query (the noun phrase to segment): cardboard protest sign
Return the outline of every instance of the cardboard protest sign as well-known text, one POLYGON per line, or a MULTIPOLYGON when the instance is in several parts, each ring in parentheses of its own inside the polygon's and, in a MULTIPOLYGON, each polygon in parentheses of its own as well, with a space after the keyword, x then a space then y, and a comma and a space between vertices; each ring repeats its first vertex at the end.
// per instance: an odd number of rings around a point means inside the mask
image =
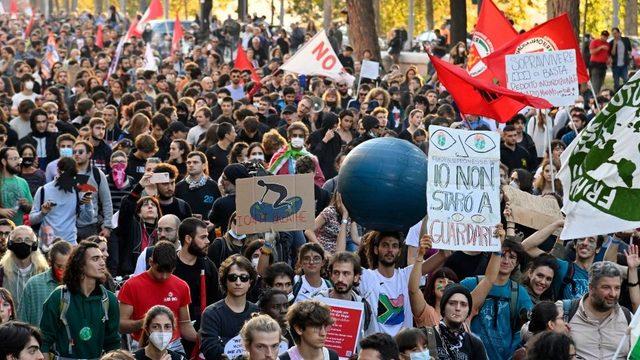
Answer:
POLYGON ((360 78, 377 79, 379 76, 379 63, 374 61, 364 60, 363 59, 361 66, 360 78))
POLYGON ((578 81, 576 59, 576 53, 575 49, 565 50, 507 55, 506 62, 507 88, 515 91, 545 99, 555 106, 564 106, 573 105, 578 95, 578 81))
POLYGON ((315 215, 315 207, 313 174, 304 174, 302 175, 280 175, 237 179, 236 184, 236 215, 237 233, 242 234, 250 234, 264 232, 272 230, 277 231, 287 231, 311 229, 314 225, 315 215))
POLYGON ((314 298, 328 305, 331 309, 331 316, 334 321, 334 323, 328 331, 325 343, 326 347, 336 351, 341 359, 347 359, 356 353, 356 347, 359 341, 363 320, 364 304, 359 301, 349 301, 322 297, 314 298))
POLYGON ((534 229, 539 230, 556 221, 563 218, 557 201, 553 197, 536 196, 520 190, 505 184, 502 188, 505 196, 508 198, 514 220, 517 223, 534 229))
POLYGON ((494 228, 500 221, 500 207, 499 196, 500 186, 499 163, 500 156, 499 147, 500 141, 497 133, 486 131, 468 131, 431 125, 429 129, 430 137, 427 191, 427 201, 428 215, 427 232, 433 237, 433 248, 441 249, 483 251, 495 251, 500 249, 499 239, 493 237, 494 228))

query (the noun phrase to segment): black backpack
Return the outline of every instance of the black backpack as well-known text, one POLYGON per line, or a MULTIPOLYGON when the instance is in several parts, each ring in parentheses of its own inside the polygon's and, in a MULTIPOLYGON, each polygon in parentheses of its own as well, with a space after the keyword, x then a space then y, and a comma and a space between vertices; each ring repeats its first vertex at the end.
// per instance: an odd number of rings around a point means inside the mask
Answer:
MULTIPOLYGON (((579 307, 579 305, 581 298, 576 299, 562 300, 563 316, 565 323, 569 324, 569 323, 577 311, 579 307)), ((623 312, 627 322, 627 324, 630 324, 633 315, 630 310, 623 306, 620 306, 623 312)))

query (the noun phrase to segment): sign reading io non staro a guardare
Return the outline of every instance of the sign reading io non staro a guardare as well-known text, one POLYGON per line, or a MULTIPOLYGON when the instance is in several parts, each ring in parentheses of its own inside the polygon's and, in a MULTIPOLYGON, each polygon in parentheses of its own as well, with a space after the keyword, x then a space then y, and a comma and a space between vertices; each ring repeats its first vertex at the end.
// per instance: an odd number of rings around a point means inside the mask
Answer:
POLYGON ((272 231, 290 231, 312 229, 314 225, 315 215, 315 207, 313 174, 305 174, 301 175, 278 175, 238 179, 236 183, 236 225, 238 234, 251 234, 272 231))

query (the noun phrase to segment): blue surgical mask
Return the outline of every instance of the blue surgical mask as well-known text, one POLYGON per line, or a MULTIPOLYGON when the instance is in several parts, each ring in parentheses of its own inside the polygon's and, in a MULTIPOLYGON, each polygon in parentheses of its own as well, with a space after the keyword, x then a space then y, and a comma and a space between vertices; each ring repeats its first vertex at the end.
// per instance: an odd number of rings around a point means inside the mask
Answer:
POLYGON ((73 149, 71 148, 62 148, 59 150, 60 156, 61 157, 72 157, 73 155, 73 149))
POLYGON ((422 350, 424 351, 410 353, 410 360, 431 360, 429 350, 422 350))

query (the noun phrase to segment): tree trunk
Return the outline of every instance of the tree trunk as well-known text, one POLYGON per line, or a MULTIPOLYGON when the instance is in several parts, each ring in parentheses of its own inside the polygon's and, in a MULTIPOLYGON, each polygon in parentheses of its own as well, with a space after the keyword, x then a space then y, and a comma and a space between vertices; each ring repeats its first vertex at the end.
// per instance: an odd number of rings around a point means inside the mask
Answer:
POLYGON ((425 0, 426 19, 427 29, 428 30, 433 30, 435 25, 434 22, 434 5, 433 0, 425 0))
POLYGON ((626 35, 638 36, 638 0, 626 0, 626 4, 625 27, 625 31, 626 35))
POLYGON ((94 4, 95 12, 96 17, 100 15, 103 11, 103 0, 94 0, 94 4))
POLYGON ((619 21, 620 23, 619 14, 620 5, 619 0, 612 0, 612 8, 613 12, 612 17, 612 27, 619 27, 619 21))
POLYGON ((461 41, 466 43, 467 31, 466 27, 467 23, 466 2, 465 0, 450 0, 451 27, 450 34, 451 44, 453 45, 461 41))
POLYGON ((349 23, 348 28, 350 43, 354 49, 355 55, 358 60, 362 59, 362 55, 365 49, 371 51, 374 61, 380 61, 380 49, 378 41, 378 35, 376 30, 375 21, 370 21, 375 17, 373 3, 369 0, 347 0, 348 19, 349 23))
POLYGON ((375 14, 376 30, 379 33, 381 33, 381 19, 380 4, 380 0, 373 0, 374 12, 375 14))
MULTIPOLYGON (((139 0, 139 11, 142 15, 145 12, 148 5, 146 0, 139 0)), ((72 1, 76 1, 78 0, 74 0, 72 1)))
POLYGON ((410 50, 412 46, 413 36, 414 38, 415 18, 415 0, 409 0, 409 7, 408 28, 407 35, 408 39, 404 45, 405 50, 410 50))
POLYGON ((551 9, 548 9, 549 19, 556 17, 566 12, 572 25, 575 35, 578 36, 579 32, 580 19, 579 15, 579 6, 580 0, 550 0, 551 9))
POLYGON ((241 21, 242 22, 246 22, 246 21, 248 17, 248 4, 247 0, 238 0, 238 17, 241 21))
POLYGON ((323 27, 326 32, 330 29, 332 21, 332 10, 333 0, 323 0, 323 27))

